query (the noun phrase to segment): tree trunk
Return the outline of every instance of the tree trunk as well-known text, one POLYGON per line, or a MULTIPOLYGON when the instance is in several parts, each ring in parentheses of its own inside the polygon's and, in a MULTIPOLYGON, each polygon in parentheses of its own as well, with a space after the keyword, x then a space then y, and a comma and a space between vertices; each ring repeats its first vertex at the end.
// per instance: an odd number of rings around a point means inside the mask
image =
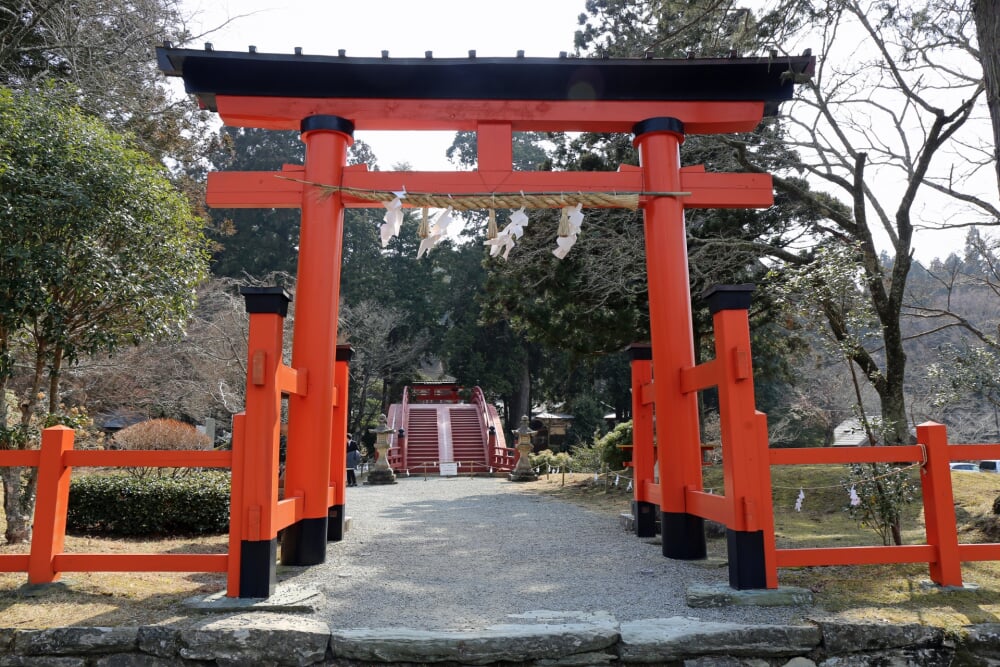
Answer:
POLYGON ((353 391, 360 389, 356 400, 352 400, 350 404, 356 412, 350 427, 351 433, 359 433, 361 428, 362 424, 366 423, 368 415, 365 407, 368 401, 368 395, 370 379, 370 375, 365 369, 357 379, 352 378, 351 389, 353 391))
MULTIPOLYGON (((5 537, 9 544, 21 543, 30 539, 31 523, 35 498, 35 483, 37 476, 37 468, 32 468, 25 472, 22 468, 7 467, 0 469, 0 477, 3 481, 4 501, 4 509, 7 522, 5 537)), ((20 428, 27 431, 31 428, 32 419, 38 400, 42 377, 44 373, 47 347, 40 341, 37 345, 34 372, 30 389, 20 405, 21 415, 20 428)), ((18 444, 20 448, 30 447, 37 444, 30 436, 18 444)))
POLYGON ((898 519, 892 523, 890 527, 892 541, 895 546, 899 546, 903 544, 902 534, 901 529, 900 520, 898 519))
MULTIPOLYGON (((6 519, 5 540, 10 544, 16 544, 26 542, 30 537, 30 528, 31 524, 30 515, 25 508, 25 495, 22 482, 22 469, 17 467, 1 467, 0 472, 4 498, 4 511, 6 519)), ((33 492, 30 497, 33 501, 33 492)))
POLYGON ((61 364, 63 357, 63 348, 57 345, 53 353, 53 358, 50 366, 49 383, 48 414, 54 414, 59 412, 59 389, 61 364))
POLYGON ((522 416, 527 415, 530 417, 530 373, 529 363, 526 358, 520 371, 519 385, 512 397, 512 410, 510 415, 510 419, 507 426, 509 431, 516 429, 519 424, 522 416))
POLYGON ((0 327, 0 429, 7 428, 9 412, 6 397, 7 386, 12 373, 11 370, 12 362, 9 352, 9 341, 8 330, 4 327, 0 327))
POLYGON ((973 0, 972 7, 977 29, 981 62, 983 69, 987 103, 992 122, 994 141, 994 164, 1000 190, 1000 0, 973 0))
POLYGON ((35 365, 30 388, 20 405, 21 415, 21 425, 25 428, 29 427, 37 404, 42 383, 42 378, 46 365, 47 347, 43 341, 36 341, 35 365))
MULTIPOLYGON (((882 326, 882 338, 884 345, 885 362, 883 376, 885 381, 873 383, 879 394, 883 421, 882 437, 884 444, 891 445, 911 444, 913 440, 909 431, 904 390, 904 384, 907 358, 904 348, 900 312, 901 290, 893 289, 887 304, 878 310, 879 320, 882 326)), ((898 249, 896 264, 893 270, 893 287, 905 283, 910 264, 909 257, 905 254, 908 250, 908 245, 898 249)))
POLYGON ((883 433, 884 443, 888 445, 896 445, 911 444, 913 440, 909 430, 906 413, 902 379, 903 373, 901 368, 899 372, 887 373, 888 380, 885 384, 885 388, 880 394, 880 402, 883 420, 883 433))

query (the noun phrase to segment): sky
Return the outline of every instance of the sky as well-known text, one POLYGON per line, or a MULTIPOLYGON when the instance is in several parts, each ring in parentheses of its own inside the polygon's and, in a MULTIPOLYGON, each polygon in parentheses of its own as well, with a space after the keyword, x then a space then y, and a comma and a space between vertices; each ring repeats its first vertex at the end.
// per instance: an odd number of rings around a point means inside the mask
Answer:
MULTIPOLYGON (((197 48, 210 41, 216 51, 245 51, 253 44, 260 53, 293 53, 296 46, 311 55, 335 55, 343 48, 350 57, 379 57, 384 49, 393 57, 423 57, 426 51, 432 51, 436 57, 467 57, 470 50, 475 50, 478 57, 514 57, 519 49, 528 57, 557 57, 560 51, 572 52, 578 16, 584 12, 585 0, 419 0, 185 0, 184 6, 193 16, 191 31, 198 36, 231 20, 226 26, 200 38, 190 47, 197 48)), ((449 170, 453 168, 444 155, 455 133, 447 132, 358 132, 354 137, 371 145, 383 171, 404 162, 416 170, 449 170)))

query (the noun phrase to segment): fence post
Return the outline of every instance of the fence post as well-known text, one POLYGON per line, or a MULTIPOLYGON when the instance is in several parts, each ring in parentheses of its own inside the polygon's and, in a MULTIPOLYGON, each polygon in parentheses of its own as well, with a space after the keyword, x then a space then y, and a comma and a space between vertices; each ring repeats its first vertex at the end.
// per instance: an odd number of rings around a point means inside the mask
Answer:
POLYGON ((43 430, 41 440, 41 452, 39 462, 36 498, 28 570, 28 582, 33 584, 57 582, 61 574, 54 569, 54 557, 64 552, 66 521, 71 474, 71 468, 64 465, 64 454, 73 449, 74 431, 66 426, 54 426, 43 430))
POLYGON ((653 366, 651 345, 635 343, 627 347, 630 356, 633 432, 632 464, 635 477, 633 487, 634 498, 633 503, 634 530, 638 537, 655 537, 659 498, 650 498, 648 484, 654 483, 655 448, 653 429, 654 418, 652 375, 653 366))
POLYGON ((347 344, 339 344, 336 349, 334 379, 336 401, 333 408, 332 441, 332 450, 330 456, 330 485, 334 490, 333 504, 328 508, 327 531, 327 541, 341 541, 344 536, 346 487, 346 443, 348 423, 349 365, 354 353, 353 348, 347 344))
POLYGON ((758 446, 759 430, 755 407, 748 315, 753 285, 721 285, 710 288, 705 295, 714 322, 716 362, 722 365, 718 381, 723 464, 727 501, 730 505, 730 523, 727 527, 727 544, 730 586, 738 590, 767 588, 767 574, 762 516, 770 507, 770 498, 765 499, 762 492, 760 455, 767 453, 758 446))
POLYGON ((961 564, 959 557, 958 540, 946 427, 933 421, 917 425, 917 440, 925 448, 927 461, 921 469, 921 480, 925 519, 927 544, 936 547, 937 561, 929 564, 929 573, 935 583, 942 586, 962 586, 961 564))

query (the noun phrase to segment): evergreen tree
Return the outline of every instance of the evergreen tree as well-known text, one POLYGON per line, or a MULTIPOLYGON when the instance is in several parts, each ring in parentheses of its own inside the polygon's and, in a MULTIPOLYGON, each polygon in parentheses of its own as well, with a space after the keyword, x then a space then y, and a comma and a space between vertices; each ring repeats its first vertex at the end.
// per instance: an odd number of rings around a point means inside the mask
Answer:
MULTIPOLYGON (((26 345, 35 363, 23 397, 20 424, 9 430, 6 400, 0 401, 0 448, 25 448, 44 373, 48 371, 48 414, 58 411, 61 371, 81 356, 180 333, 194 306, 194 289, 205 276, 206 260, 200 221, 167 178, 164 169, 125 138, 79 110, 65 106, 63 95, 16 93, 0 87, 0 207, 5 213, 0 223, 0 396, 4 396, 13 372, 14 345, 26 345)), ((0 469, 3 483, 8 542, 26 540, 34 483, 22 486, 17 467, 0 469)))
MULTIPOLYGON (((272 273, 285 273, 294 276, 297 260, 300 214, 299 209, 211 209, 209 235, 215 243, 212 268, 215 275, 238 278, 246 275, 262 277, 272 273)), ((301 164, 304 158, 304 147, 297 132, 264 130, 253 128, 222 127, 209 155, 209 160, 217 171, 280 171, 283 164, 301 164)))

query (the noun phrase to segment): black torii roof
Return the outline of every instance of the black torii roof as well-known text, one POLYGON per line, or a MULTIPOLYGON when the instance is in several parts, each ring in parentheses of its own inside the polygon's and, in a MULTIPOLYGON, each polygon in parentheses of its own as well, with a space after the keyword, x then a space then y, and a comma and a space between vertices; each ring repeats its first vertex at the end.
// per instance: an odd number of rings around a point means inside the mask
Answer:
POLYGON ((295 54, 261 54, 254 52, 216 52, 207 45, 205 50, 179 49, 167 44, 157 48, 158 65, 166 75, 183 77, 187 92, 196 95, 204 107, 216 111, 215 95, 316 98, 506 100, 562 101, 569 100, 634 101, 764 101, 766 115, 774 115, 780 102, 793 98, 793 83, 813 74, 815 59, 807 53, 801 56, 760 58, 614 59, 568 58, 477 58, 472 51, 469 58, 418 58, 369 58, 304 55, 297 49, 295 54))

